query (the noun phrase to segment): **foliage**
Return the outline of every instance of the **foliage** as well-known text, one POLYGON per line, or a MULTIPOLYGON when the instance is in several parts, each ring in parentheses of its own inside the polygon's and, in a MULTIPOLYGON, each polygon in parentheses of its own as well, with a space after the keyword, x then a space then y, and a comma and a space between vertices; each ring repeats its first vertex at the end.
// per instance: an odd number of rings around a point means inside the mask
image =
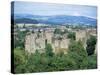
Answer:
POLYGON ((68 30, 66 29, 63 31, 61 31, 61 29, 56 28, 54 32, 54 34, 58 34, 62 35, 68 33, 68 30))
POLYGON ((23 48, 24 48, 25 34, 26 36, 27 31, 17 31, 17 35, 15 36, 14 37, 14 48, 18 47, 23 48))
POLYGON ((68 34, 68 38, 69 38, 73 40, 77 39, 76 38, 76 36, 75 32, 69 32, 68 34))
POLYGON ((90 55, 92 56, 88 56, 88 69, 96 69, 97 67, 97 55, 90 55))
POLYGON ((87 47, 86 48, 88 55, 90 55, 94 54, 96 42, 97 40, 95 36, 90 36, 90 37, 87 41, 87 47))
POLYGON ((85 29, 84 24, 78 24, 80 25, 76 25, 75 27, 72 27, 72 29, 77 29, 80 30, 78 29, 83 30, 85 29))
POLYGON ((83 46, 81 41, 75 42, 77 41, 71 41, 71 44, 69 46, 69 51, 67 52, 69 52, 68 56, 72 59, 74 60, 72 61, 74 61, 78 64, 77 69, 83 69, 87 68, 88 63, 87 60, 87 54, 83 46))
POLYGON ((61 34, 62 33, 60 29, 56 28, 54 32, 54 34, 61 34))
POLYGON ((15 73, 26 73, 39 72, 58 71, 62 71, 71 70, 86 69, 93 69, 97 68, 97 59, 96 55, 87 56, 89 55, 87 53, 83 46, 82 41, 78 41, 72 40, 69 46, 67 54, 64 54, 63 52, 59 54, 54 54, 53 51, 51 44, 48 44, 47 42, 45 49, 46 52, 45 53, 41 53, 37 52, 40 50, 36 50, 36 52, 35 53, 27 54, 25 53, 28 53, 23 51, 25 50, 21 50, 20 48, 15 48, 14 51, 14 60, 15 64, 14 62, 15 69, 14 67, 15 73))
POLYGON ((53 56, 53 50, 51 44, 49 44, 47 43, 45 48, 47 56, 48 55, 49 56, 53 56))
POLYGON ((25 59, 27 59, 26 54, 23 49, 22 51, 20 48, 16 48, 15 50, 14 48, 14 69, 15 73, 18 72, 18 73, 21 72, 19 73, 23 72, 25 67, 24 67, 27 60, 25 59))
POLYGON ((75 62, 74 63, 73 59, 71 59, 66 55, 59 56, 57 55, 55 56, 54 56, 51 64, 52 66, 53 71, 58 71, 71 70, 75 69, 77 66, 75 62))

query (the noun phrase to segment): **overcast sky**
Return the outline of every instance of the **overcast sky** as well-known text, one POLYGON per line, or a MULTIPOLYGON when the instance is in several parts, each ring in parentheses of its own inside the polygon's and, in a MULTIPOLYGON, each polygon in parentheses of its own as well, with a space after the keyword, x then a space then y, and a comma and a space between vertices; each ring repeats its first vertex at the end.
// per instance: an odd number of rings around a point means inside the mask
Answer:
POLYGON ((97 18, 97 7, 95 6, 88 6, 84 5, 86 6, 82 5, 75 5, 61 4, 46 3, 42 3, 30 2, 16 1, 14 3, 14 14, 24 14, 39 15, 68 15, 81 16, 85 16, 93 18, 97 18))

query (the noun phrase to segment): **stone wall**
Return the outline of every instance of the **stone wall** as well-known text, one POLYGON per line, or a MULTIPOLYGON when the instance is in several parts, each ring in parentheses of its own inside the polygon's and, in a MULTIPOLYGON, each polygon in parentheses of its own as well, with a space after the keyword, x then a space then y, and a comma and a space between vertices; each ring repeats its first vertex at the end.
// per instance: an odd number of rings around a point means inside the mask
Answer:
MULTIPOLYGON (((37 50, 40 52, 44 52, 45 50, 45 46, 46 42, 51 44, 52 48, 53 48, 53 52, 56 53, 61 52, 59 51, 65 50, 62 52, 67 53, 67 50, 70 43, 70 39, 67 38, 67 33, 63 35, 58 34, 54 34, 54 32, 52 31, 47 31, 43 32, 39 33, 40 32, 31 33, 27 35, 26 34, 25 41, 25 50, 29 52, 30 53, 35 53, 36 49, 37 50), (57 39, 60 37, 61 37, 61 39, 57 39)), ((83 42, 84 46, 85 49, 86 47, 86 41, 88 37, 88 35, 92 34, 92 31, 86 30, 77 30, 79 31, 74 31, 76 34, 76 41, 81 40, 83 42)))

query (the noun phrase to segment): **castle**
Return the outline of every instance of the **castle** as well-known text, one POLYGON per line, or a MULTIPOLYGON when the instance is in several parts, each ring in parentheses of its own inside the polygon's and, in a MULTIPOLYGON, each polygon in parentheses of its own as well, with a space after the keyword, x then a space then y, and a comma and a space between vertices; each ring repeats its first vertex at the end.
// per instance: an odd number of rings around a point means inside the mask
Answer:
MULTIPOLYGON (((67 33, 63 34, 64 35, 56 34, 54 32, 55 29, 50 28, 46 30, 44 31, 45 30, 41 30, 41 32, 35 31, 37 32, 32 33, 28 33, 25 38, 25 50, 30 53, 35 53, 36 49, 37 50, 41 53, 43 53, 45 50, 46 43, 52 44, 51 45, 53 49, 53 52, 56 53, 58 53, 62 51, 66 54, 67 52, 68 47, 70 43, 70 41, 71 39, 67 37, 67 33)), ((88 37, 89 39, 89 35, 95 35, 96 37, 96 30, 86 29, 88 30, 70 30, 74 32, 75 32, 76 36, 76 41, 81 40, 83 42, 84 46, 85 49, 86 47, 86 41, 88 37)), ((59 28, 63 31, 65 28, 59 28)))

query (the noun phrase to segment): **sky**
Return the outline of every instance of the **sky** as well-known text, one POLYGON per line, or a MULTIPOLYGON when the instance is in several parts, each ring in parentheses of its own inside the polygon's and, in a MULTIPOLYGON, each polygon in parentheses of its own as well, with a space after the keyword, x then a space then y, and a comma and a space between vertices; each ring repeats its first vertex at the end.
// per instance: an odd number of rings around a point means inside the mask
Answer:
POLYGON ((97 18, 97 7, 96 6, 92 6, 80 5, 76 5, 62 4, 49 3, 45 3, 31 2, 16 1, 14 3, 14 14, 24 14, 39 15, 43 15, 47 16, 56 15, 65 15, 80 16, 84 16, 93 18, 97 18))

